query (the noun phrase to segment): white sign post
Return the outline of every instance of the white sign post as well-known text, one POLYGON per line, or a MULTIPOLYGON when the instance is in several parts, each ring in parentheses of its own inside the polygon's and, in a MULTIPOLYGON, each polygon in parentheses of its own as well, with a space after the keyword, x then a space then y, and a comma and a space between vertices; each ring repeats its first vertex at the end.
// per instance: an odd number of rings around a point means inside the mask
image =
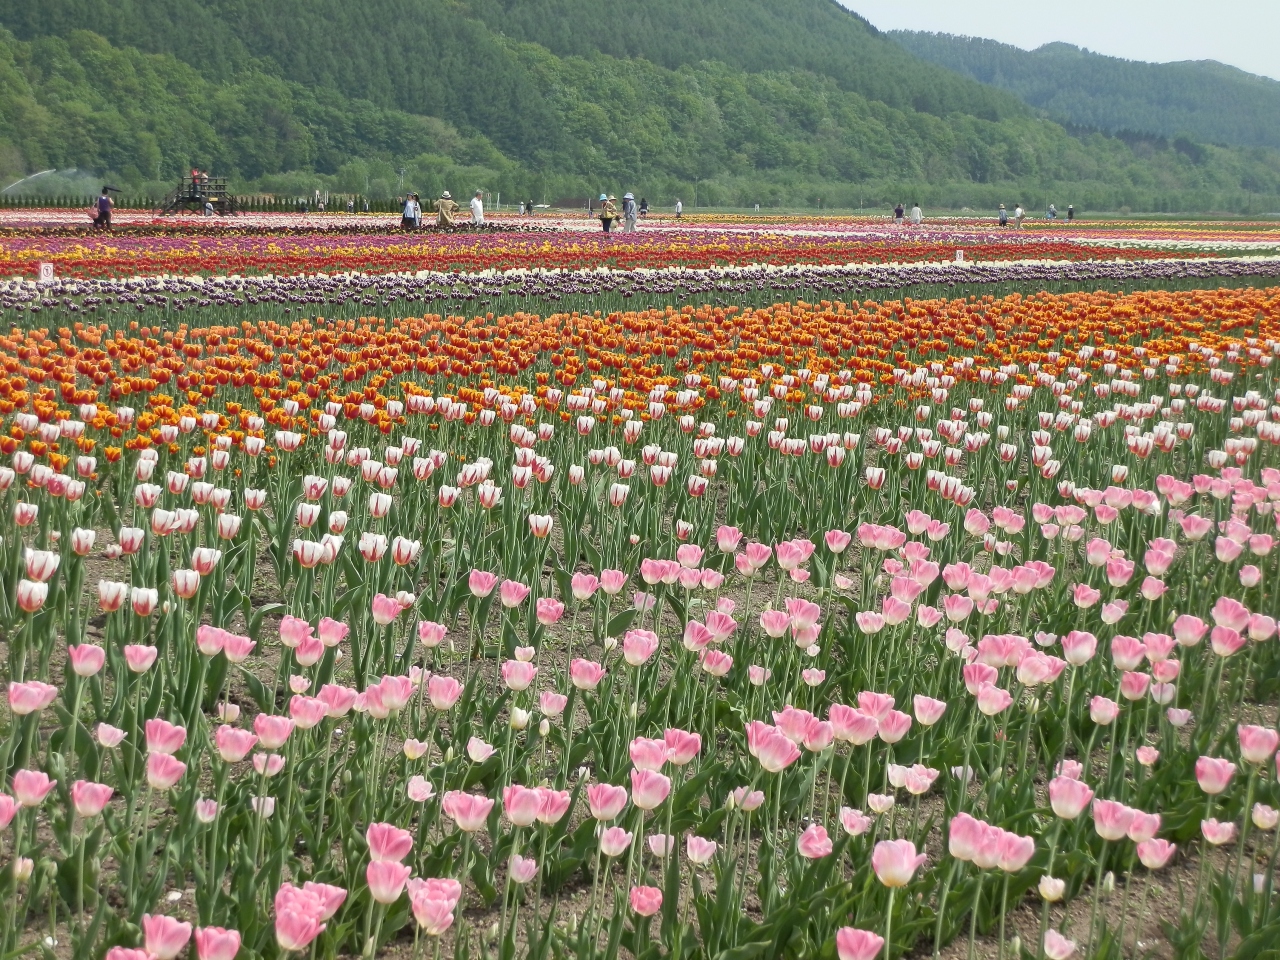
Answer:
POLYGON ((54 265, 48 262, 41 262, 39 265, 39 282, 52 282, 55 280, 54 265))

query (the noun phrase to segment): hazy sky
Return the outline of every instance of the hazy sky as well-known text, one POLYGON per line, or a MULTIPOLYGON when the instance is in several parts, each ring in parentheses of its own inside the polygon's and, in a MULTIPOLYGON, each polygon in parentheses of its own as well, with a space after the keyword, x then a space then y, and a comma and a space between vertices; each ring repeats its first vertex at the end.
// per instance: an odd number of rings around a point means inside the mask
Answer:
POLYGON ((1212 59, 1280 80, 1280 0, 1044 0, 838 0, 881 29, 925 30, 988 38, 1030 49, 1052 41, 1065 41, 1101 53, 1130 59, 1160 62, 1200 59, 1212 59))

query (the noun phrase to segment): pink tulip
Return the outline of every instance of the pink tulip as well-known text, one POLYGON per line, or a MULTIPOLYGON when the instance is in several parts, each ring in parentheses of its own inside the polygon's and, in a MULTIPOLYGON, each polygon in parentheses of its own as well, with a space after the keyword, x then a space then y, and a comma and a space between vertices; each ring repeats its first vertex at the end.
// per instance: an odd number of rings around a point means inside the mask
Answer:
POLYGON ((664 734, 664 742, 668 751, 668 761, 677 766, 683 766, 694 760, 701 748, 701 735, 669 727, 664 734))
POLYGON ((601 585, 599 578, 591 574, 576 572, 571 579, 571 591, 575 599, 580 603, 584 602, 592 598, 601 585))
POLYGON ((427 682, 427 695, 434 709, 441 711, 448 711, 456 704, 462 693, 462 684, 454 678, 434 674, 427 682))
POLYGON ((1272 729, 1253 725, 1238 725, 1237 730, 1242 759, 1249 763, 1262 764, 1266 763, 1275 755, 1280 745, 1280 733, 1272 729))
POLYGON ((174 754, 184 745, 187 734, 185 728, 173 725, 162 719, 156 718, 145 721, 145 729, 147 750, 153 753, 174 754))
POLYGON ((1165 839, 1148 839, 1137 844, 1136 850, 1139 860, 1150 870, 1162 869, 1169 862, 1178 847, 1165 839))
POLYGON ((627 850, 633 838, 632 833, 615 826, 604 830, 599 837, 600 849, 604 856, 612 858, 620 855, 627 850))
POLYGON ((857 745, 862 745, 874 739, 878 732, 879 725, 875 717, 860 709, 853 708, 840 704, 833 704, 829 709, 829 720, 832 725, 835 739, 857 745))
POLYGON ((120 744, 126 736, 125 731, 106 723, 99 723, 95 729, 95 736, 100 745, 108 749, 112 749, 120 744))
POLYGON ((224 638, 223 654, 230 663, 237 664, 245 662, 257 643, 246 637, 228 633, 224 638))
POLYGON ((1128 830, 1128 838, 1136 843, 1141 843, 1151 839, 1158 833, 1161 823, 1161 818, 1159 814, 1150 814, 1140 811, 1136 811, 1128 830))
POLYGON ((870 828, 873 822, 872 818, 864 815, 861 811, 845 807, 841 807, 839 815, 842 827, 849 836, 859 836, 865 834, 870 828))
POLYGON ((538 669, 533 664, 516 660, 503 662, 501 671, 504 682, 511 690, 519 692, 528 688, 538 673, 538 669))
POLYGON ((602 666, 594 662, 576 658, 570 665, 570 680, 577 689, 587 691, 592 691, 596 689, 606 672, 602 666))
POLYGON ((668 761, 669 750, 665 740, 661 740, 637 737, 631 741, 629 752, 633 764, 640 770, 660 771, 662 766, 668 761))
POLYGON ((480 829, 484 826, 494 804, 492 799, 455 790, 447 792, 444 796, 442 803, 443 812, 453 820, 460 830, 471 833, 480 829))
POLYGON ((1106 841, 1115 841, 1125 839, 1134 818, 1138 812, 1117 801, 1094 799, 1092 806, 1092 814, 1096 833, 1106 841))
POLYGON ((1086 809, 1094 797, 1094 792, 1089 786, 1078 779, 1066 776, 1061 776, 1050 781, 1049 788, 1050 805, 1057 816, 1069 820, 1074 820, 1086 809))
POLYGON ((52 780, 42 771, 23 769, 13 773, 12 788, 14 797, 22 807, 34 807, 40 805, 51 790, 57 785, 57 780, 52 780))
POLYGON ((1094 696, 1090 702, 1090 716, 1094 723, 1101 725, 1108 725, 1115 720, 1119 712, 1118 704, 1108 698, 1100 696, 1094 696))
POLYGON ((843 927, 836 933, 836 949, 839 960, 876 960, 884 946, 884 938, 873 932, 850 927, 843 927))
POLYGON ((552 718, 559 717, 567 706, 568 696, 550 691, 543 691, 539 697, 539 710, 545 717, 552 718))
POLYGON ((987 664, 974 662, 966 664, 962 669, 962 673, 966 688, 970 694, 976 697, 984 685, 994 684, 998 677, 997 669, 987 664))
POLYGON ((1019 836, 1010 832, 1004 832, 1001 838, 998 866, 1001 870, 1007 873, 1015 873, 1024 868, 1034 854, 1035 850, 1034 838, 1019 836))
POLYGON ((607 822, 617 817, 626 805, 628 800, 628 793, 624 787, 605 784, 594 784, 587 788, 587 794, 590 811, 593 818, 601 822, 607 822))
POLYGON ((396 902, 400 897, 412 871, 410 867, 394 861, 375 861, 370 862, 366 869, 366 878, 371 896, 377 903, 388 905, 396 902))
POLYGON ((473 736, 469 738, 466 747, 466 751, 470 759, 475 763, 483 763, 497 752, 495 747, 487 743, 478 737, 473 736))
POLYGON ((80 817, 87 818, 99 815, 113 796, 114 790, 109 786, 102 784, 78 779, 71 788, 71 799, 77 813, 80 817))
POLYGON ((11 681, 8 688, 8 700, 11 711, 17 716, 24 716, 44 710, 57 698, 58 687, 38 681, 21 682, 11 681))
POLYGON ((842 530, 834 529, 827 532, 824 536, 824 540, 828 549, 833 553, 838 554, 842 553, 848 546, 852 539, 850 534, 842 530))
POLYGON ((1215 817, 1201 821, 1202 834, 1207 842, 1215 846, 1221 846, 1232 842, 1236 835, 1236 824, 1232 822, 1219 822, 1215 817))
POLYGON ((105 651, 101 647, 87 643, 68 647, 68 655, 73 671, 82 678, 87 678, 96 675, 102 668, 105 662, 105 651))
POLYGON ((912 719, 910 715, 901 711, 890 710, 879 720, 877 735, 884 742, 890 744, 899 742, 908 732, 912 723, 912 719))
POLYGON ((1055 930, 1050 929, 1045 932, 1044 943, 1045 955, 1051 960, 1067 960, 1075 952, 1076 946, 1075 942, 1067 938, 1055 930))
POLYGON ((539 599, 536 604, 536 619, 544 626, 552 626, 562 618, 565 608, 563 603, 557 599, 544 597, 539 599))
POLYGON ((632 788, 631 793, 633 804, 643 810, 652 810, 661 805, 670 793, 671 780, 663 774, 651 770, 633 769, 631 773, 632 788))
POLYGON ((1136 701, 1144 697, 1151 680, 1150 675, 1136 672, 1127 672, 1122 675, 1121 684, 1121 693, 1127 700, 1136 701))
POLYGON ((142 921, 145 948, 148 954, 156 960, 175 960, 192 936, 192 925, 164 915, 155 915, 143 914, 142 921))
POLYGON ((824 827, 818 824, 811 824, 801 835, 798 841, 798 852, 808 859, 818 859, 829 855, 833 849, 833 843, 824 827))
POLYGON ((973 599, 963 594, 956 593, 946 596, 943 601, 943 611, 948 620, 954 623, 963 621, 972 613, 974 606, 973 599))
POLYGON ((875 847, 872 857, 872 867, 880 882, 890 888, 904 887, 909 883, 917 869, 926 861, 925 854, 917 854, 915 845, 907 839, 880 841, 875 847))
POLYGON ((980 685, 976 698, 978 708, 984 715, 994 716, 1002 712, 1012 704, 1013 700, 1012 695, 1002 688, 988 682, 980 685))
POLYGON ((608 596, 615 596, 623 590, 629 578, 627 574, 620 570, 605 569, 600 572, 600 587, 608 596))
POLYGON ((702 838, 690 833, 686 838, 686 852, 689 860, 696 865, 704 865, 712 860, 717 850, 717 845, 715 841, 702 838))
POLYGON ((727 675, 732 668, 733 660, 731 656, 719 650, 707 649, 701 652, 699 663, 702 670, 711 676, 719 678, 727 675))
POLYGON ((413 835, 408 831, 387 823, 371 823, 366 830, 366 840, 370 853, 371 860, 380 861, 400 862, 409 854, 413 845, 413 835))
POLYGON ((385 626, 393 622, 402 610, 401 606, 395 597, 390 597, 382 593, 377 593, 373 599, 371 609, 372 615, 375 622, 380 625, 385 626))
POLYGON ((1233 628, 1221 626, 1214 626, 1211 632, 1211 646, 1215 655, 1222 657, 1230 657, 1241 650, 1246 642, 1246 637, 1233 628))
POLYGON ((263 714, 258 714, 254 719, 254 731, 259 738, 262 747, 271 751, 277 750, 284 746, 295 726, 294 721, 286 717, 263 714))
POLYGON ((1196 760, 1195 771, 1196 777, 1201 789, 1207 794, 1216 795, 1225 791, 1234 775, 1236 768, 1235 764, 1225 759, 1202 756, 1196 760))
POLYGON ((1097 643, 1096 637, 1091 633, 1080 631, 1070 631, 1062 640, 1065 659, 1074 666, 1081 666, 1090 661, 1096 653, 1097 643))
POLYGON ((1089 608, 1096 604, 1099 600, 1101 596, 1100 591, 1084 583, 1078 583, 1073 588, 1073 601, 1077 607, 1084 608, 1089 608))
POLYGON ((503 789, 503 812, 508 821, 518 827, 527 827, 537 821, 543 802, 542 794, 538 788, 529 788, 519 785, 510 785, 503 789))
POLYGON ((628 631, 624 636, 622 646, 624 658, 628 664, 634 667, 640 666, 649 660, 658 649, 659 641, 657 635, 651 631, 634 629, 628 631))
POLYGON ((508 874, 513 882, 520 885, 526 884, 537 876, 538 870, 538 865, 536 860, 532 858, 527 858, 515 853, 510 859, 508 865, 508 874))
POLYGON ((529 596, 530 588, 518 581, 504 580, 499 588, 499 598, 502 606, 508 609, 512 609, 518 606, 529 596))
POLYGON ((1242 604, 1233 598, 1222 596, 1216 602, 1211 612, 1212 617, 1216 625, 1239 632, 1247 629, 1250 617, 1250 611, 1242 604))
POLYGON ((129 644, 124 647, 124 653, 128 670, 140 674, 146 672, 154 663, 158 655, 158 649, 153 646, 129 644))
POLYGON ((238 931, 215 927, 198 928, 194 932, 198 960, 234 960, 241 946, 241 936, 238 931))
POLYGON ((169 754, 153 753, 148 755, 146 767, 147 780, 150 787, 155 790, 163 791, 173 788, 186 772, 186 765, 169 754))
POLYGON ((752 735, 749 728, 749 748, 766 772, 779 773, 798 759, 801 754, 795 743, 776 728, 761 724, 763 730, 757 735, 752 735))
POLYGON ((572 794, 566 790, 560 791, 539 787, 539 807, 537 818, 539 822, 550 825, 554 824, 560 821, 568 811, 572 802, 572 794))
POLYGON ((630 891, 629 898, 631 909, 641 917, 652 917, 661 909, 663 901, 663 895, 661 890, 655 887, 643 886, 633 886, 630 891))

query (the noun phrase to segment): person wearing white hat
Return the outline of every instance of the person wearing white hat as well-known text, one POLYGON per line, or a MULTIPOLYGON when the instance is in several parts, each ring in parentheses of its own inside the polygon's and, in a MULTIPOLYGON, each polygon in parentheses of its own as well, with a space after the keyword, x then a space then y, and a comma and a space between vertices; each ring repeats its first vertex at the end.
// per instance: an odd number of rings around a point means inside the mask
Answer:
POLYGON ((458 206, 452 199, 450 192, 445 190, 435 204, 438 216, 437 227, 455 227, 454 216, 458 210, 458 206))
POLYGON ((624 233, 632 233, 636 232, 637 215, 637 208, 634 196, 631 192, 627 192, 623 198, 623 205, 624 233))

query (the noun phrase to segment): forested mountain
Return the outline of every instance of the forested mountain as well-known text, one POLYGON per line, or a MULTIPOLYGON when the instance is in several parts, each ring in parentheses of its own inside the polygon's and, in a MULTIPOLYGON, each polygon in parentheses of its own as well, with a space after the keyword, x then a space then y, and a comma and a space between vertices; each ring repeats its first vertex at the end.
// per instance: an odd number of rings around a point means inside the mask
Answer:
POLYGON ((489 189, 538 198, 637 188, 659 203, 697 196, 700 203, 854 206, 900 200, 952 206, 1056 200, 1086 208, 1195 209, 1280 206, 1280 152, 1202 147, 1180 151, 1168 143, 1069 133, 1011 95, 916 58, 831 0, 12 0, 0 6, 0 176, 49 167, 92 169, 138 184, 169 180, 192 165, 232 175, 242 189, 307 190, 313 186, 378 195, 405 189, 489 189))
POLYGON ((1159 64, 1138 62, 1100 55, 1066 43, 1051 43, 1031 51, 990 40, 933 33, 900 31, 889 34, 912 54, 1018 96, 1025 102, 1071 124, 1107 131, 1132 131, 1220 144, 1280 148, 1280 81, 1254 75, 1214 61, 1193 61, 1159 64))

